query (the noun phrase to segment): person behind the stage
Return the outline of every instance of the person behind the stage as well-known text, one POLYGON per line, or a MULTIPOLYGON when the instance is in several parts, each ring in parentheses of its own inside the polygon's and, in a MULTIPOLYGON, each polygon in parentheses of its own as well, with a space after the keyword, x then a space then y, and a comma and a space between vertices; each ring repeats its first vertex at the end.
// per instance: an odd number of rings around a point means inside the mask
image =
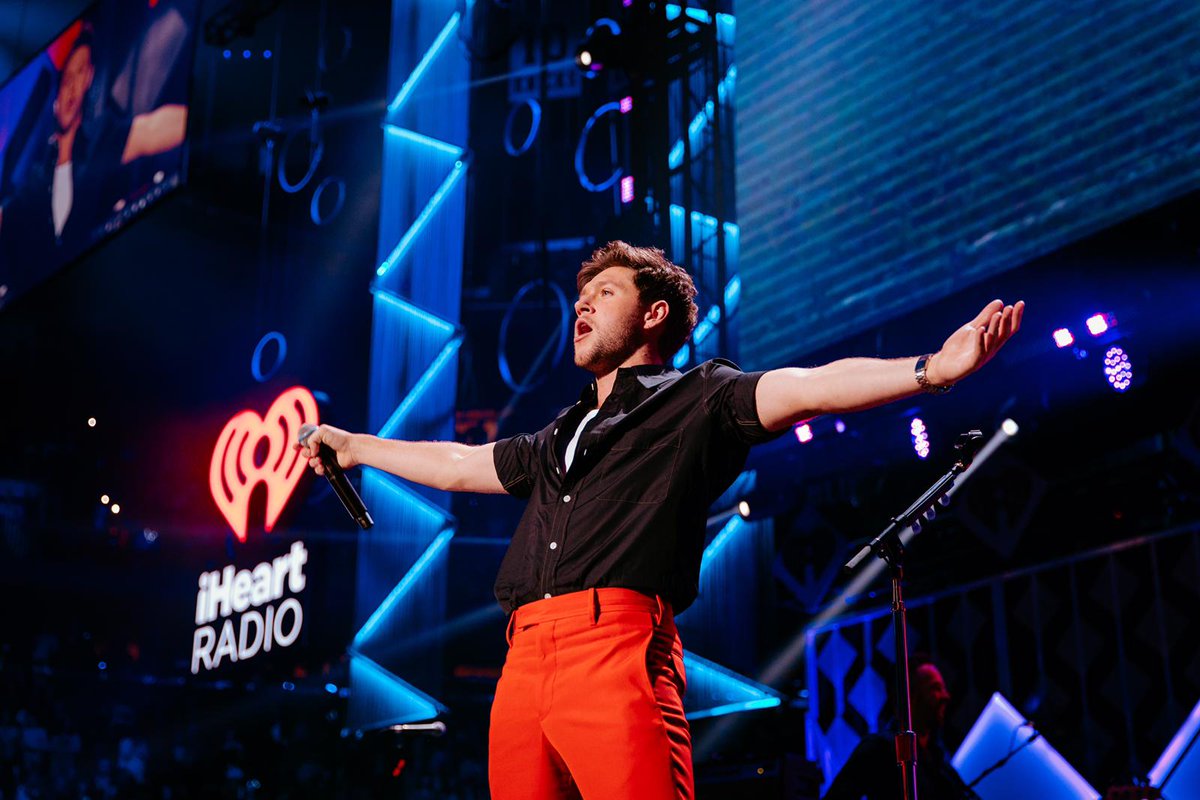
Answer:
MULTIPOLYGON (((927 653, 913 653, 909 660, 912 722, 918 745, 917 769, 918 797, 922 800, 969 800, 975 797, 949 762, 942 740, 946 713, 951 697, 938 664, 927 653)), ((879 732, 866 735, 858 744, 834 780, 823 800, 900 800, 902 795, 900 770, 896 760, 895 735, 898 729, 893 716, 879 732)), ((894 709, 894 700, 889 690, 887 709, 894 709)))
POLYGON ((301 449, 317 473, 324 473, 316 454, 322 443, 332 448, 342 469, 365 464, 441 490, 510 494, 530 499, 499 570, 495 595, 508 615, 509 649, 493 703, 489 741, 489 783, 495 800, 536 800, 574 797, 652 800, 693 797, 691 742, 682 702, 686 682, 680 641, 672 619, 696 598, 708 508, 742 470, 750 448, 816 415, 857 411, 950 386, 982 367, 1020 327, 1024 305, 991 301, 974 319, 956 329, 933 356, 892 360, 853 357, 811 369, 789 368, 745 374, 727 361, 712 360, 682 374, 668 365, 696 324, 695 287, 686 271, 668 261, 660 250, 613 242, 597 250, 577 275, 575 363, 595 376, 579 399, 542 430, 475 447, 451 442, 396 442, 321 425, 301 449))

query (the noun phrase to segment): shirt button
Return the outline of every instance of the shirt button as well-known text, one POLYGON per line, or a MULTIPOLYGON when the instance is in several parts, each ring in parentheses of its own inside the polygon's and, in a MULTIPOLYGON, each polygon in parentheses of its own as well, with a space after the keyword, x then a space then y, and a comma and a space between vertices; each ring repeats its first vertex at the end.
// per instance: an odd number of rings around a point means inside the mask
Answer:
POLYGON ((557 549, 557 542, 551 542, 549 545, 549 549, 553 550, 557 549))
POLYGON ((544 599, 550 599, 552 595, 549 593, 545 593, 544 595, 544 599))
POLYGON ((567 495, 564 495, 562 499, 564 503, 568 503, 571 501, 571 497, 568 493, 567 495))

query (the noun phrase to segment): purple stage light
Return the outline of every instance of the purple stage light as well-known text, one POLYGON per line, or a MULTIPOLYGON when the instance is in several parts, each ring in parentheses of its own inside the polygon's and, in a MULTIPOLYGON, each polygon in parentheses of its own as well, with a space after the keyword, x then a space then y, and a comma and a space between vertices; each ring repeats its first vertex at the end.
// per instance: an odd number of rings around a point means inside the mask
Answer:
POLYGON ((1113 389, 1119 392, 1125 392, 1131 384, 1132 378, 1132 366, 1128 356, 1121 347, 1112 347, 1105 354, 1104 371, 1106 378, 1113 389))
POLYGON ((634 198, 634 176, 626 176, 621 179, 620 185, 621 197, 621 202, 627 204, 633 202, 634 198))
POLYGON ((912 438, 914 449, 919 457, 923 459, 927 458, 930 452, 930 448, 926 426, 920 418, 913 418, 910 424, 910 431, 912 438))
POLYGON ((1053 337, 1056 345, 1059 349, 1071 346, 1074 342, 1074 337, 1068 329, 1064 328, 1061 328, 1053 332, 1053 337))
POLYGON ((795 427, 794 432, 799 443, 807 443, 813 439, 813 432, 811 427, 808 423, 804 423, 795 427))
POLYGON ((621 114, 627 114, 633 109, 633 98, 630 96, 626 96, 621 99, 619 103, 619 109, 621 114))
POLYGON ((1094 336, 1099 336, 1111 328, 1115 326, 1115 321, 1107 314, 1100 313, 1089 317, 1086 321, 1086 325, 1090 333, 1094 336))
POLYGON ((835 431, 840 434, 845 432, 846 428, 846 425, 843 420, 839 419, 835 421, 835 431))

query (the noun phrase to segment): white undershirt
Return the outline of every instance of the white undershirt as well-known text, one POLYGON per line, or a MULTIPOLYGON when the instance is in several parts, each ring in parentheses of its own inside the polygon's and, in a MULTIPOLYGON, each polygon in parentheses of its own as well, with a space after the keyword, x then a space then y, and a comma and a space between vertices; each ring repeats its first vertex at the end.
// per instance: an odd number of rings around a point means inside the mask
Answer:
POLYGON ((569 471, 581 436, 589 422, 598 414, 599 408, 589 411, 580 423, 575 433, 567 447, 564 458, 567 470, 569 471))
POLYGON ((52 216, 56 237, 61 234, 71 210, 73 202, 72 162, 68 162, 56 165, 54 175, 52 190, 52 216))

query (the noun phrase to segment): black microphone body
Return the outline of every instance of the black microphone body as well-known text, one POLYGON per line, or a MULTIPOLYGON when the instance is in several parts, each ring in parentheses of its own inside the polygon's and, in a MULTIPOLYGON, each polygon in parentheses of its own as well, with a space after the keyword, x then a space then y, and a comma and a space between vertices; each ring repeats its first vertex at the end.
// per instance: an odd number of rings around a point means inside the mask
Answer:
MULTIPOLYGON (((320 443, 318 455, 327 479, 346 510, 364 531, 374 526, 373 520, 361 498, 348 479, 338 462, 335 451, 326 444, 320 443)), ((317 428, 309 423, 300 427, 298 440, 301 445, 306 444, 307 439, 317 428)))

